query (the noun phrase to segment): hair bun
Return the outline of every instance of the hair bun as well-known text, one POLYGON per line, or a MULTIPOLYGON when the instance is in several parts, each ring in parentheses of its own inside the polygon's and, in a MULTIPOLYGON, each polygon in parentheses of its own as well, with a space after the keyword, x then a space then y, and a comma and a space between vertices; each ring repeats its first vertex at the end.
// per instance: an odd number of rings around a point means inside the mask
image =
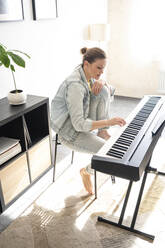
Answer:
POLYGON ((80 52, 82 53, 80 54, 85 54, 87 52, 87 48, 86 47, 82 47, 84 48, 81 48, 80 52))

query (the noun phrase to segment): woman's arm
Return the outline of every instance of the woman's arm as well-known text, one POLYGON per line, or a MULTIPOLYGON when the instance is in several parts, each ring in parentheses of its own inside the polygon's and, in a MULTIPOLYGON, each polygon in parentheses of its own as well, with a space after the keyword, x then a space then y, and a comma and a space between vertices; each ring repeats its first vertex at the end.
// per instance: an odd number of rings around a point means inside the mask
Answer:
POLYGON ((85 92, 85 88, 80 83, 74 82, 69 85, 69 86, 67 90, 66 97, 66 101, 68 109, 69 114, 71 119, 72 124, 76 131, 83 132, 88 132, 91 130, 92 124, 93 121, 91 119, 87 118, 84 117, 84 112, 83 103, 85 92))
POLYGON ((116 125, 123 126, 126 124, 125 120, 119 117, 117 117, 107 120, 102 120, 94 121, 92 122, 92 126, 91 130, 98 129, 98 128, 102 128, 116 125))
POLYGON ((88 118, 85 119, 84 116, 83 103, 84 95, 84 91, 83 86, 82 86, 78 83, 72 83, 68 88, 67 94, 66 97, 68 109, 72 124, 74 127, 76 131, 83 132, 88 132, 95 129, 107 127, 117 125, 123 126, 126 123, 125 120, 119 117, 117 117, 110 119, 106 120, 102 120, 94 121, 88 118))

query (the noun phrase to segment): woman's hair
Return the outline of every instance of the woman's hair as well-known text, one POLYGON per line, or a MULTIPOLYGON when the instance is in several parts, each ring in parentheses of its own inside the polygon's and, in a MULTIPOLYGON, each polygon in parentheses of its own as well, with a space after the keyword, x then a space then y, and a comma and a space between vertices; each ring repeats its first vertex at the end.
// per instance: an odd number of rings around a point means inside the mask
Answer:
POLYGON ((106 59, 106 55, 104 51, 101 49, 97 47, 90 48, 82 47, 80 51, 83 56, 83 65, 85 60, 89 62, 90 64, 94 62, 98 59, 106 59))

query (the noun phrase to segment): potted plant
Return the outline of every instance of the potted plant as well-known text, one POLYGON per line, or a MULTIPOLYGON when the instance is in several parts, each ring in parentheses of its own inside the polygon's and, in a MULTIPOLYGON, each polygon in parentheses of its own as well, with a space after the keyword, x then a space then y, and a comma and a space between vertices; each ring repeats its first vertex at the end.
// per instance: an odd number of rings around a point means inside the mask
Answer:
POLYGON ((3 66, 7 68, 11 71, 13 79, 14 85, 14 90, 10 91, 8 95, 9 104, 16 105, 22 104, 26 102, 26 96, 23 91, 24 90, 17 89, 15 77, 14 73, 15 71, 14 63, 19 66, 25 68, 25 63, 24 59, 19 55, 22 54, 29 58, 31 57, 27 54, 18 50, 8 50, 4 45, 0 44, 0 66, 3 66))

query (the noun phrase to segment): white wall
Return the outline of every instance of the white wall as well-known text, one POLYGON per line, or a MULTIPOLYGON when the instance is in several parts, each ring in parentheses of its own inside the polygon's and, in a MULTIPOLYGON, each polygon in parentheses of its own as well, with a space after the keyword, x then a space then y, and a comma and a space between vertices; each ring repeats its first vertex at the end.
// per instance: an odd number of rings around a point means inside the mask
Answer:
POLYGON ((108 0, 108 20, 111 26, 111 39, 108 45, 109 57, 108 76, 107 74, 108 79, 116 88, 116 94, 121 95, 135 97, 141 97, 145 94, 158 94, 158 87, 161 63, 165 61, 165 54, 164 50, 165 38, 164 28, 165 16, 164 14, 165 2, 161 0, 108 0))
MULTIPOLYGON (((62 81, 73 69, 77 64, 81 62, 80 49, 83 46, 89 45, 89 42, 85 42, 83 39, 83 33, 88 23, 93 23, 106 22, 107 16, 106 0, 58 0, 59 14, 59 18, 52 20, 32 21, 32 7, 31 0, 24 0, 24 12, 25 20, 22 22, 0 22, 0 42, 8 47, 8 48, 21 50, 27 53, 31 56, 30 60, 26 59, 26 69, 17 67, 15 75, 16 79, 17 87, 24 90, 29 94, 33 94, 53 97, 59 85, 62 81)), ((9 90, 14 89, 12 78, 12 76, 9 71, 5 68, 0 67, 0 99, 6 96, 9 90)))

